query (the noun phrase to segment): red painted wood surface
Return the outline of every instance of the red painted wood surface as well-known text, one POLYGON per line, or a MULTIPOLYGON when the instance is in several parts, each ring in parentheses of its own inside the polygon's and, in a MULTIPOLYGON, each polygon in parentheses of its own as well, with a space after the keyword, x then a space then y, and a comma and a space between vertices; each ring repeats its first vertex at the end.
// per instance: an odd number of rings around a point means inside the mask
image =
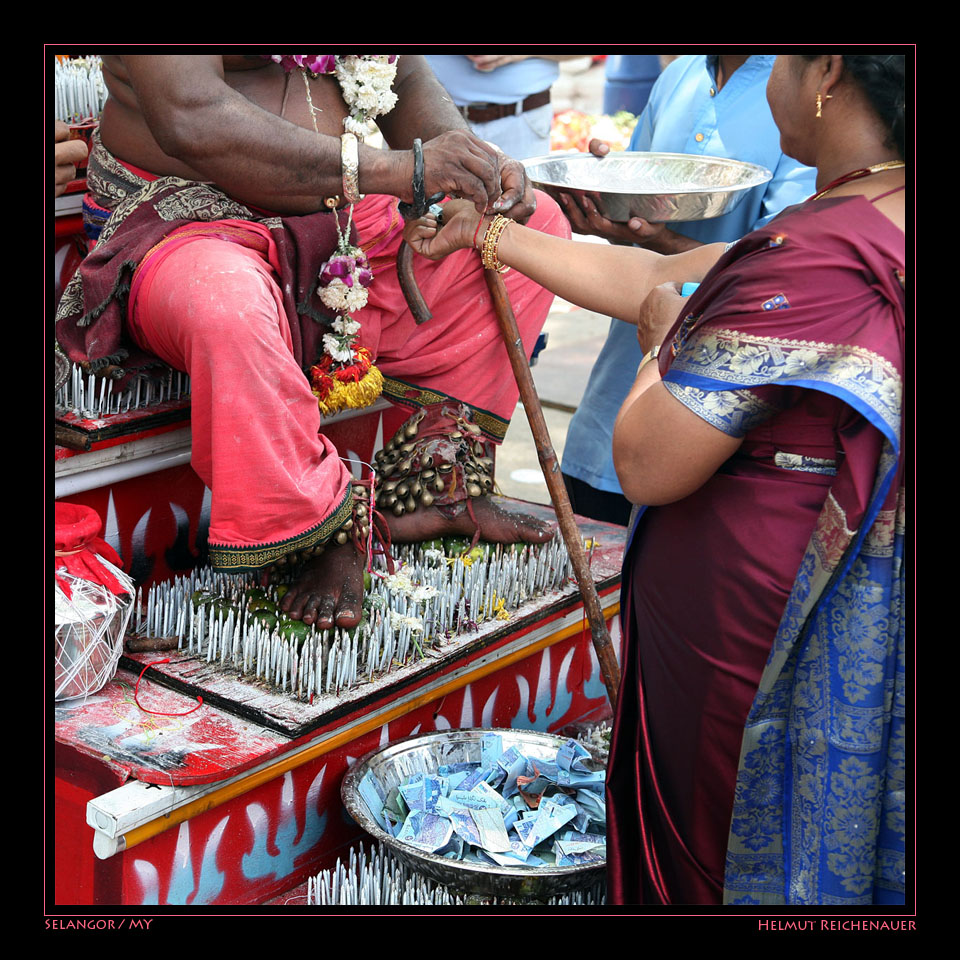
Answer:
POLYGON ((125 569, 139 585, 146 585, 181 574, 206 561, 206 533, 209 523, 209 495, 196 473, 186 464, 152 474, 128 479, 118 483, 62 498, 66 502, 79 503, 92 507, 105 522, 105 537, 119 552, 125 569))
MULTIPOLYGON (((307 876, 329 866, 363 835, 345 813, 338 793, 344 773, 360 756, 384 744, 415 733, 464 727, 514 727, 558 731, 579 720, 598 720, 609 716, 609 708, 588 634, 570 637, 500 672, 481 679, 434 702, 425 705, 216 808, 190 819, 111 859, 122 861, 121 903, 134 905, 175 904, 183 905, 261 903, 304 881, 307 876)), ((620 635, 612 624, 615 640, 620 635)))
POLYGON ((147 680, 140 681, 139 701, 156 715, 143 711, 134 700, 138 673, 120 669, 114 679, 86 701, 58 703, 55 709, 55 736, 58 743, 92 759, 115 767, 123 772, 121 783, 131 778, 150 783, 189 784, 224 780, 288 749, 291 739, 207 705, 182 717, 198 704, 196 700, 147 680))
MULTIPOLYGON (((58 417, 58 422, 78 430, 89 436, 92 450, 103 449, 183 427, 189 424, 190 398, 182 398, 153 403, 149 407, 130 410, 99 418, 87 418, 68 412, 58 417)), ((81 451, 69 451, 75 455, 81 451)))
MULTIPOLYGON (((338 793, 343 774, 357 758, 378 745, 421 731, 480 726, 520 727, 556 731, 577 722, 609 717, 609 708, 585 623, 583 631, 410 711, 259 786, 101 862, 92 854, 93 831, 85 822, 87 802, 134 777, 150 784, 214 784, 286 755, 345 726, 429 679, 396 675, 373 694, 361 688, 327 717, 314 716, 309 731, 293 737, 243 718, 228 702, 205 706, 182 718, 143 713, 132 698, 138 672, 126 669, 86 703, 56 705, 55 846, 55 895, 57 904, 207 904, 261 903, 287 890, 335 860, 358 836, 358 828, 344 814, 338 793)), ((127 570, 143 585, 184 572, 204 559, 210 494, 187 465, 66 498, 93 506, 113 531, 127 570)), ((408 415, 397 409, 330 425, 327 431, 344 456, 370 461, 378 439, 391 436, 408 415)), ((197 705, 192 695, 161 687, 152 669, 140 689, 140 700, 148 709, 178 715, 197 705)), ((533 614, 508 624, 493 645, 556 620, 578 606, 576 598, 543 600, 533 614)), ((599 535, 602 544, 594 558, 597 580, 609 579, 606 596, 615 594, 624 536, 599 535)), ((455 652, 440 669, 454 672, 487 652, 487 638, 455 652)), ((211 698, 223 696, 224 678, 210 677, 201 686, 211 698)), ((167 676, 192 667, 177 657, 167 676)), ((296 721, 299 707, 288 700, 285 708, 296 721)))

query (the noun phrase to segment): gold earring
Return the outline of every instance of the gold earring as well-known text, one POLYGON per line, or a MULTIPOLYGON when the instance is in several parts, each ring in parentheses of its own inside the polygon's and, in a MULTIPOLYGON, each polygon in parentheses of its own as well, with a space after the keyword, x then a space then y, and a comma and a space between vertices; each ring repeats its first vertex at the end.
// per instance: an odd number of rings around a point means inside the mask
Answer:
POLYGON ((832 95, 822 96, 819 90, 816 95, 816 118, 822 118, 822 106, 824 101, 827 100, 832 99, 832 95))

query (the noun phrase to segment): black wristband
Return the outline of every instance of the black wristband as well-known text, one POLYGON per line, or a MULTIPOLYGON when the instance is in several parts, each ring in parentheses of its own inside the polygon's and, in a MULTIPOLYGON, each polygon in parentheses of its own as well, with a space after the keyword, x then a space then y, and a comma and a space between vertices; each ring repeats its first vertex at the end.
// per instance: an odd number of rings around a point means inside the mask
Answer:
POLYGON ((444 195, 442 191, 428 198, 425 195, 425 175, 422 142, 419 137, 413 140, 414 168, 412 181, 413 201, 412 205, 402 201, 399 204, 399 211, 405 221, 419 219, 426 214, 430 205, 435 203, 442 199, 444 195))
POLYGON ((413 142, 414 168, 412 181, 413 201, 414 210, 418 218, 423 216, 427 208, 425 193, 424 172, 424 162, 421 138, 416 138, 413 142))

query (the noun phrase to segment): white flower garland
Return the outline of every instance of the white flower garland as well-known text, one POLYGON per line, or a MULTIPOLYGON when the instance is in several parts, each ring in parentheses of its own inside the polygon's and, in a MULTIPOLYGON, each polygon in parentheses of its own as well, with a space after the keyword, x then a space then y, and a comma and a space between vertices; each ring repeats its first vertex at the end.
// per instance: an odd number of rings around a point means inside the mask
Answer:
MULTIPOLYGON (((272 55, 266 58, 281 64, 287 72, 296 69, 302 70, 315 131, 319 133, 307 77, 334 74, 350 112, 343 120, 344 129, 362 141, 368 130, 368 122, 389 112, 396 105, 397 97, 392 88, 397 70, 397 56, 361 55, 340 56, 328 55, 272 55)), ((324 351, 334 362, 350 365, 358 362, 357 348, 361 324, 350 316, 363 309, 368 301, 367 287, 374 278, 366 258, 360 249, 349 243, 349 226, 354 212, 351 204, 346 233, 342 231, 337 217, 338 245, 334 255, 321 266, 318 295, 324 305, 338 315, 331 332, 322 337, 324 351)))

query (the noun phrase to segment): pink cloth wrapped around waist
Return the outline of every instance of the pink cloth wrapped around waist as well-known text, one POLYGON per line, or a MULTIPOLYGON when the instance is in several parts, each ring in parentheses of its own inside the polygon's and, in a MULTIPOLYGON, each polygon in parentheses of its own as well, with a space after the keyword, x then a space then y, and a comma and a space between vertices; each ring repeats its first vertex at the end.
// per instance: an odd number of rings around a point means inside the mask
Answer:
MULTIPOLYGON (((291 551, 321 541, 345 519, 348 473, 323 435, 319 410, 294 351, 274 233, 263 223, 229 220, 181 225, 148 251, 134 274, 128 328, 141 346, 192 377, 193 466, 213 492, 210 532, 211 559, 220 569, 256 569, 291 551)), ((479 258, 473 251, 461 251, 439 262, 417 259, 415 269, 419 286, 435 316, 419 326, 405 303, 395 266, 403 229, 396 198, 374 195, 357 204, 353 213, 359 239, 375 273, 367 306, 354 315, 362 325, 360 341, 372 353, 385 379, 384 396, 413 410, 451 397, 470 405, 478 425, 490 439, 501 440, 517 400, 517 389, 492 309, 479 258)), ((552 294, 513 270, 504 277, 529 355, 552 300, 552 294)), ((556 233, 568 233, 567 221, 546 197, 530 225, 556 233)), ((298 317, 302 343, 318 341, 326 327, 309 317, 298 317)))
MULTIPOLYGON (((412 409, 450 395, 475 409, 481 427, 493 440, 501 441, 516 403, 517 391, 512 377, 499 375, 510 367, 493 313, 479 258, 473 251, 460 251, 438 262, 415 258, 415 276, 434 317, 426 323, 417 325, 405 301, 395 266, 404 226, 394 197, 371 194, 355 206, 353 216, 360 248, 365 252, 376 279, 368 289, 368 305, 354 316, 361 323, 360 344, 370 350, 385 379, 384 395, 412 409)), ((212 223, 196 223, 177 228, 147 254, 134 276, 131 300, 132 304, 145 277, 181 244, 201 238, 217 238, 255 250, 278 273, 277 252, 271 231, 258 222, 229 220, 212 223)), ((504 277, 529 355, 552 299, 550 292, 513 270, 504 277)), ((568 223, 549 198, 538 193, 538 208, 529 226, 569 236, 568 223)), ((303 356, 304 368, 319 358, 303 356)))

